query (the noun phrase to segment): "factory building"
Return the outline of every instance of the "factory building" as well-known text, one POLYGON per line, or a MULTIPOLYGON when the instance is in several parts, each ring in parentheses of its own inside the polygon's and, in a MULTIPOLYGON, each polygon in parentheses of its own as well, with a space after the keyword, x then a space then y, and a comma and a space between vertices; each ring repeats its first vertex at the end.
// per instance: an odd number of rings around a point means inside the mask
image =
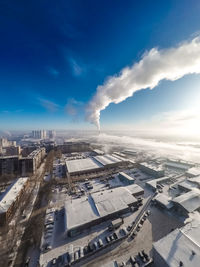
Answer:
POLYGON ((127 163, 127 160, 121 158, 113 155, 102 155, 104 156, 99 156, 91 157, 83 159, 67 160, 66 161, 66 166, 67 176, 74 176, 78 175, 87 174, 95 172, 99 172, 106 169, 111 168, 118 166, 122 164, 122 165, 127 163))
POLYGON ((136 195, 144 193, 144 191, 140 186, 136 185, 132 185, 125 187, 120 187, 109 190, 102 191, 91 194, 90 193, 86 199, 86 197, 70 200, 65 203, 65 233, 70 236, 73 236, 79 233, 83 230, 109 219, 118 218, 122 214, 128 212, 131 206, 137 205, 137 200, 135 197, 136 195))
POLYGON ((97 171, 101 171, 103 168, 103 166, 92 158, 87 158, 85 159, 67 160, 66 162, 66 166, 67 174, 71 176, 72 176, 95 172, 97 171))
POLYGON ((199 266, 200 258, 200 236, 199 232, 200 226, 200 221, 193 221, 187 224, 183 228, 174 230, 166 236, 153 244, 153 258, 155 267, 176 267, 181 266, 190 267, 199 266))
POLYGON ((198 167, 194 167, 189 169, 186 171, 186 176, 190 178, 198 176, 200 176, 200 168, 198 167))
POLYGON ((152 189, 154 191, 157 189, 158 185, 164 184, 167 183, 169 184, 174 182, 174 179, 171 177, 166 176, 161 178, 151 180, 147 182, 146 181, 146 185, 152 189))
POLYGON ((139 163, 139 169, 145 173, 147 173, 147 174, 152 176, 156 178, 159 178, 164 176, 164 169, 163 171, 162 167, 158 167, 148 163, 144 162, 143 163, 139 163))
POLYGON ((7 189, 0 197, 0 225, 2 226, 9 222, 14 214, 16 210, 19 206, 19 202, 23 199, 24 191, 25 193, 27 186, 28 188, 28 178, 18 178, 17 180, 10 185, 7 189))
POLYGON ((189 216, 189 213, 196 211, 200 211, 200 190, 195 188, 190 191, 185 193, 177 197, 173 198, 172 202, 173 202, 175 209, 178 213, 185 216, 189 216))
POLYGON ((116 155, 112 155, 107 154, 100 156, 95 156, 94 159, 101 164, 104 168, 108 168, 118 166, 116 165, 122 164, 127 162, 127 160, 116 155))
POLYGON ((172 160, 168 160, 165 164, 166 167, 178 170, 187 171, 189 168, 194 167, 194 164, 189 163, 182 161, 172 160))
POLYGON ((135 179, 123 172, 120 172, 118 175, 119 180, 125 184, 128 185, 134 184, 135 180, 135 179))

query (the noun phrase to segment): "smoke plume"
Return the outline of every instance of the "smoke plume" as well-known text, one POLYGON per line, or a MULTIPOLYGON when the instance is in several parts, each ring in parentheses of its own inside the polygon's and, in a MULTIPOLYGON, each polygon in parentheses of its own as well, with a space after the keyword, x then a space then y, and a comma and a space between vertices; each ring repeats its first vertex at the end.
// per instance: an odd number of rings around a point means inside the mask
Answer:
POLYGON ((144 54, 140 61, 129 67, 125 67, 118 75, 110 77, 106 80, 104 84, 97 87, 96 93, 88 105, 87 112, 87 120, 96 125, 99 130, 100 128, 100 112, 106 108, 111 103, 119 103, 132 96, 136 91, 148 88, 152 89, 157 86, 160 81, 164 79, 174 81, 188 74, 200 73, 200 37, 197 37, 190 41, 187 41, 174 48, 159 50, 154 48, 144 54))

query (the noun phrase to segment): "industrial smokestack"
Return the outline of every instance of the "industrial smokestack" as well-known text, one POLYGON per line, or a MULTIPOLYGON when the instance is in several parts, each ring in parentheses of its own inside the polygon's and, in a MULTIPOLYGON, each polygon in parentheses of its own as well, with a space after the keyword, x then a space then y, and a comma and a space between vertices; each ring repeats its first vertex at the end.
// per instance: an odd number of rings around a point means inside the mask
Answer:
POLYGON ((152 89, 157 86, 160 81, 164 79, 173 81, 178 79, 187 74, 200 73, 200 37, 197 37, 190 41, 187 41, 174 48, 159 50, 156 48, 151 49, 150 51, 145 53, 140 61, 132 66, 124 68, 118 75, 108 78, 104 84, 97 87, 96 93, 88 105, 87 110, 87 120, 96 125, 99 131, 100 129, 100 112, 106 108, 111 103, 119 103, 132 96, 136 91, 148 88, 152 89))

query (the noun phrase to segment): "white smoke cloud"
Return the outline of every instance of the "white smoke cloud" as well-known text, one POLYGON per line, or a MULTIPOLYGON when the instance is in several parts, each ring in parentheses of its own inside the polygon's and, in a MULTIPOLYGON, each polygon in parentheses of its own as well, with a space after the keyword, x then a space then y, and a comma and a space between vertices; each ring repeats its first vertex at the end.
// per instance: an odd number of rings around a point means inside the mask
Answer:
POLYGON ((132 96, 136 91, 148 88, 152 89, 157 86, 160 81, 164 79, 174 81, 188 74, 200 73, 200 37, 197 37, 190 41, 187 41, 174 48, 159 50, 156 48, 151 49, 150 51, 145 53, 140 61, 132 66, 124 68, 118 75, 108 78, 104 84, 97 87, 96 93, 88 105, 87 112, 87 120, 96 125, 100 130, 100 112, 106 108, 111 103, 119 103, 132 96))

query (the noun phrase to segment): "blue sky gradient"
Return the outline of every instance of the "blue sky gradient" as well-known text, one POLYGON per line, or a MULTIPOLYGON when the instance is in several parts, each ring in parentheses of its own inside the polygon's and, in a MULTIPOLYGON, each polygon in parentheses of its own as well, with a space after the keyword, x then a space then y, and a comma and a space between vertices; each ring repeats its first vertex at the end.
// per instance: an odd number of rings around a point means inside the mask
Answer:
MULTIPOLYGON (((116 74, 123 68, 139 60, 145 51, 153 47, 168 48, 199 33, 200 27, 200 2, 192 0, 188 1, 174 0, 165 1, 101 0, 94 1, 83 0, 69 1, 59 0, 55 1, 49 0, 40 1, 26 0, 14 1, 0 1, 0 32, 1 36, 0 49, 0 71, 1 75, 0 84, 1 97, 0 102, 0 126, 1 130, 44 128, 66 129, 75 128, 95 128, 85 121, 84 108, 95 93, 97 86, 103 83, 107 77, 116 74)), ((199 75, 190 75, 174 82, 163 81, 153 90, 141 90, 132 97, 117 105, 111 104, 101 115, 101 125, 108 128, 122 124, 131 124, 147 120, 159 113, 177 110, 191 106, 199 91, 200 79, 199 75)))

